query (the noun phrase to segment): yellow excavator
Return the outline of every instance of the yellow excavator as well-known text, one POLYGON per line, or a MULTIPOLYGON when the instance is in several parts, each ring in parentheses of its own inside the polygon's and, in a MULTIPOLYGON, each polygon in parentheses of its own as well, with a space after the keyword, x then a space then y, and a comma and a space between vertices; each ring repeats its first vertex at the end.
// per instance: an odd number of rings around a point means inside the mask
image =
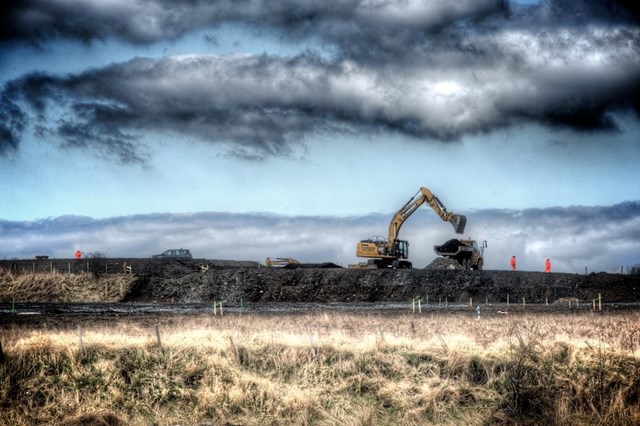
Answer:
POLYGON ((463 233, 466 225, 466 216, 450 213, 441 202, 428 188, 422 187, 401 209, 396 212, 389 225, 388 238, 378 237, 373 237, 358 243, 356 253, 358 257, 370 258, 366 263, 356 267, 376 269, 380 268, 409 269, 413 267, 408 258, 408 241, 398 239, 400 229, 404 222, 424 203, 428 203, 443 221, 451 222, 457 234, 463 233))

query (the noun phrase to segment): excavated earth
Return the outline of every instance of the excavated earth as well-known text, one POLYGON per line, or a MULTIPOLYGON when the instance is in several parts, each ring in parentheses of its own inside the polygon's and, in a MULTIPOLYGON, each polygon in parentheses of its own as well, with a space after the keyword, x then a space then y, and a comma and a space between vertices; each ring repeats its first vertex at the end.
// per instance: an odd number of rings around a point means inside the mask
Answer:
POLYGON ((127 297, 126 301, 209 302, 217 300, 255 302, 316 302, 323 303, 346 302, 384 302, 403 301, 429 297, 432 302, 445 300, 450 303, 468 303, 470 299, 485 302, 506 302, 508 296, 513 304, 525 298, 526 303, 551 303, 575 298, 584 303, 600 297, 608 303, 625 303, 640 302, 640 276, 600 273, 586 275, 516 271, 465 271, 446 263, 440 267, 408 270, 391 270, 348 269, 315 265, 293 269, 261 269, 257 267, 227 267, 211 261, 208 270, 193 271, 188 265, 177 263, 168 263, 156 270, 152 268, 145 274, 141 274, 127 297))
POLYGON ((176 261, 148 259, 96 259, 77 263, 67 260, 53 260, 0 262, 1 268, 25 272, 53 270, 68 271, 86 270, 111 273, 122 272, 125 264, 131 267, 134 283, 129 292, 124 295, 122 302, 147 303, 207 303, 224 300, 229 304, 248 303, 327 303, 406 302, 418 297, 432 302, 461 303, 469 304, 470 300, 485 303, 513 303, 550 304, 568 301, 591 302, 601 295, 603 303, 626 304, 640 304, 640 276, 602 273, 579 274, 489 270, 481 271, 460 270, 459 264, 444 258, 437 258, 427 268, 408 270, 347 269, 331 263, 298 265, 295 269, 266 269, 256 262, 211 260, 176 261))

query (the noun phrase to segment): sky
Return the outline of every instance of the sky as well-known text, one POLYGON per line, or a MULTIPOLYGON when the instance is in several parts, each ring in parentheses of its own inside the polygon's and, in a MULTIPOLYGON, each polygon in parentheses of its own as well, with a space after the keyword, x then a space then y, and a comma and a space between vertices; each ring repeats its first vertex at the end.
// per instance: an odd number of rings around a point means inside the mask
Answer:
MULTIPOLYGON (((487 241, 485 268, 506 269, 511 255, 517 256, 521 270, 541 270, 549 257, 556 272, 618 271, 640 262, 640 14, 631 1, 367 0, 305 1, 33 0, 0 6, 0 258, 71 257, 75 249, 117 257, 144 257, 172 248, 190 248, 196 258, 262 260, 267 257, 294 257, 306 262, 355 263, 355 243, 374 235, 385 235, 392 215, 422 187, 428 187, 451 212, 467 215, 466 237, 487 241)), ((458 235, 425 206, 404 223, 400 237, 410 241, 410 259, 421 268, 435 259, 432 247, 458 235)))

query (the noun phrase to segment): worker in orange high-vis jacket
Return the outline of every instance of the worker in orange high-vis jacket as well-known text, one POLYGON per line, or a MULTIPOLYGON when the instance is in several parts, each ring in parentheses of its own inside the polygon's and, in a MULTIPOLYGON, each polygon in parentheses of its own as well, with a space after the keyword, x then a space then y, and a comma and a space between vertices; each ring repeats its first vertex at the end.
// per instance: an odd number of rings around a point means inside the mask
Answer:
POLYGON ((546 273, 550 273, 551 271, 551 265, 550 260, 551 259, 547 258, 545 264, 544 272, 546 273))
POLYGON ((511 270, 514 271, 516 270, 516 257, 515 255, 511 257, 510 262, 511 270))
POLYGON ((80 259, 81 261, 82 254, 80 250, 77 250, 75 253, 75 259, 79 261, 80 259))

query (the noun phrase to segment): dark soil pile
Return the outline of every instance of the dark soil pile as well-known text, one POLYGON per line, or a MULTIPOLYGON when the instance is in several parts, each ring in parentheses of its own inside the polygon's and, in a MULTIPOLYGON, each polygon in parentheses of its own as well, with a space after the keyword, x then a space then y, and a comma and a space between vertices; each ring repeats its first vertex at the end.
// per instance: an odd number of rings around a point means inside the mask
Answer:
MULTIPOLYGON (((469 303, 469 301, 503 303, 508 299, 512 303, 551 303, 564 298, 588 302, 601 296, 603 303, 617 303, 640 302, 640 276, 602 273, 587 275, 517 271, 473 271, 459 270, 459 265, 451 259, 439 258, 423 270, 363 269, 345 269, 333 264, 303 264, 294 269, 266 269, 256 262, 200 259, 189 261, 175 261, 144 259, 100 259, 99 268, 88 260, 77 264, 75 269, 87 268, 96 271, 122 271, 124 264, 130 266, 134 279, 129 292, 123 296, 124 301, 154 302, 205 303, 224 300, 230 303, 249 302, 316 302, 321 303, 344 302, 382 302, 405 301, 421 297, 436 301, 441 300, 450 303, 469 303)), ((41 262, 28 260, 18 261, 0 261, 0 269, 14 273, 54 270, 68 271, 70 261, 65 259, 41 262)))
POLYGON ((454 259, 442 257, 438 257, 424 268, 428 270, 440 269, 459 270, 465 269, 454 259))
POLYGON ((433 301, 446 300, 450 303, 468 303, 470 298, 477 301, 506 302, 508 297, 512 303, 520 303, 524 297, 526 303, 551 303, 560 298, 576 298, 583 302, 590 301, 601 296, 605 303, 640 302, 640 276, 635 276, 603 273, 586 275, 516 271, 472 271, 448 269, 453 265, 445 258, 432 268, 418 270, 319 268, 277 269, 243 268, 215 268, 182 274, 175 274, 180 268, 171 271, 170 265, 165 265, 161 274, 140 275, 126 299, 132 301, 208 302, 224 300, 231 302, 245 301, 250 302, 365 302, 404 301, 427 296, 433 301))

